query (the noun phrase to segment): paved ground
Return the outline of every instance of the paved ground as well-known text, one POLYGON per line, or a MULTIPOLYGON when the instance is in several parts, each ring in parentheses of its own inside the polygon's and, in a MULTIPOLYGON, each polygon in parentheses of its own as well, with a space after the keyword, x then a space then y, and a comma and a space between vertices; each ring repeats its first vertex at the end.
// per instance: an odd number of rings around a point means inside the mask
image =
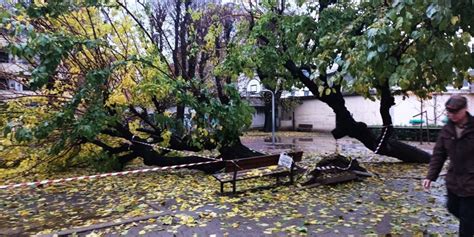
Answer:
MULTIPOLYGON (((247 136, 242 137, 242 142, 246 145, 254 149, 261 151, 275 153, 292 149, 297 150, 301 150, 307 153, 331 154, 337 151, 348 156, 356 156, 359 160, 366 161, 374 161, 379 160, 396 162, 398 160, 388 157, 376 155, 355 139, 346 137, 338 140, 334 139, 330 133, 317 133, 303 132, 299 133, 291 132, 278 132, 275 139, 275 145, 272 144, 272 138, 268 133, 258 132, 252 132, 247 136)), ((434 143, 422 142, 406 142, 412 145, 431 153, 434 143)))
MULTIPOLYGON (((263 178, 240 182, 238 190, 248 190, 234 196, 223 196, 218 193, 219 185, 211 176, 196 171, 182 170, 141 174, 124 177, 115 177, 89 182, 81 182, 32 189, 0 191, 0 235, 19 236, 34 234, 53 235, 85 226, 104 225, 146 217, 142 220, 78 233, 82 236, 229 236, 286 236, 290 235, 331 236, 391 235, 418 236, 433 234, 448 236, 456 234, 457 222, 444 209, 445 193, 442 180, 435 184, 431 193, 424 192, 419 185, 427 169, 427 165, 403 164, 394 159, 376 155, 352 139, 341 139, 337 142, 328 134, 279 132, 276 146, 271 145, 271 138, 267 134, 253 133, 242 138, 243 143, 254 149, 275 153, 292 149, 303 150, 305 154, 302 165, 313 167, 324 155, 335 152, 337 148, 342 154, 356 158, 370 171, 380 175, 363 181, 306 189, 300 185, 292 186, 283 186, 267 189, 253 189, 273 185, 273 180, 263 178)), ((433 144, 412 143, 430 152, 433 144)), ((306 177, 301 177, 297 183, 302 183, 306 177)))

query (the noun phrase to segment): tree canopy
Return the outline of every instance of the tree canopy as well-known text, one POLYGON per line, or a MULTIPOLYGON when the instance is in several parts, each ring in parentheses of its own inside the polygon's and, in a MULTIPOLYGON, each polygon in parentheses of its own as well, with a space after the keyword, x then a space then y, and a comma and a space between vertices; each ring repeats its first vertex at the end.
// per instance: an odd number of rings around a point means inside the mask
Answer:
MULTIPOLYGON (((460 87, 464 80, 473 81, 467 70, 473 67, 473 53, 468 44, 472 39, 473 6, 471 1, 440 1, 436 2, 422 1, 363 1, 357 4, 351 1, 252 1, 248 6, 252 18, 243 34, 246 44, 236 46, 240 49, 228 61, 229 69, 239 69, 241 65, 258 70, 292 75, 278 78, 279 82, 289 86, 306 87, 319 99, 329 105, 336 114, 336 127, 332 132, 336 139, 348 135, 358 139, 370 149, 383 154, 394 156, 402 159, 415 151, 407 146, 407 153, 399 154, 394 148, 401 144, 388 146, 382 137, 390 138, 392 121, 389 112, 390 107, 394 105, 394 95, 401 94, 418 96, 424 98, 429 97, 431 93, 445 91, 448 86, 460 87), (383 125, 387 127, 388 136, 373 137, 364 123, 355 121, 345 106, 342 91, 359 94, 371 99, 380 98, 380 109, 383 125)), ((420 151, 417 160, 426 162, 429 158, 428 154, 420 151)), ((275 77, 262 78, 271 81, 275 84, 275 77)), ((253 71, 248 69, 241 71, 253 71)))
POLYGON ((1 151, 8 159, 1 164, 5 167, 19 166, 21 170, 28 170, 42 165, 52 168, 52 163, 62 167, 92 161, 102 161, 115 167, 117 159, 121 165, 136 157, 144 158, 145 163, 162 165, 185 163, 197 157, 178 158, 183 154, 151 149, 144 142, 174 149, 197 151, 231 146, 239 142, 239 135, 251 122, 251 108, 240 97, 229 79, 215 77, 212 72, 225 53, 224 47, 230 40, 229 29, 237 18, 222 18, 219 14, 231 16, 232 8, 202 1, 200 5, 191 5, 191 1, 170 1, 169 5, 152 5, 128 4, 117 1, 80 1, 76 2, 52 1, 36 1, 30 4, 18 4, 2 11, 2 26, 8 31, 3 35, 12 54, 26 61, 25 70, 15 76, 32 89, 32 93, 18 94, 7 101, 4 107, 7 116, 2 118, 4 141, 1 151), (158 15, 160 7, 167 7, 163 19, 158 15))
MULTIPOLYGON (((355 121, 344 104, 343 91, 353 92, 381 102, 380 112, 389 138, 392 131, 389 110, 394 104, 394 95, 401 94, 428 97, 434 92, 445 91, 448 85, 460 86, 464 80, 473 81, 468 69, 473 66, 473 54, 468 44, 472 39, 473 6, 470 0, 429 2, 425 1, 363 1, 356 4, 351 1, 290 1, 280 0, 250 1, 243 5, 215 3, 211 1, 158 1, 147 4, 105 0, 101 1, 37 1, 12 5, 2 9, 1 18, 2 35, 13 55, 26 61, 22 72, 11 76, 32 88, 33 92, 18 94, 1 105, 5 115, 0 120, 4 136, 1 149, 3 156, 2 167, 14 166, 26 170, 48 163, 67 165, 89 162, 91 156, 106 162, 117 160, 122 164, 141 156, 147 164, 169 165, 203 160, 196 156, 180 158, 176 153, 152 149, 139 141, 179 150, 197 151, 216 148, 228 158, 252 155, 240 145, 239 135, 250 125, 252 109, 241 100, 233 81, 243 73, 249 76, 257 74, 265 85, 274 91, 306 86, 316 97, 330 106, 336 114, 336 128, 332 131, 335 139, 348 135, 358 139, 371 150, 400 158, 412 153, 410 148, 400 153, 402 144, 383 139, 384 135, 372 136, 364 123, 355 121)), ((415 161, 426 161, 428 155, 420 151, 415 161)))
MULTIPOLYGON (((246 62, 245 65, 272 73, 286 73, 291 72, 293 76, 280 77, 293 86, 301 85, 301 77, 305 77, 318 86, 316 96, 328 94, 335 85, 346 85, 345 89, 350 90, 367 97, 372 97, 369 90, 375 88, 379 93, 387 82, 394 93, 404 93, 411 92, 420 97, 427 97, 429 93, 445 91, 447 86, 461 87, 463 80, 472 80, 467 71, 473 64, 473 55, 468 44, 472 39, 472 1, 441 1, 434 3, 426 1, 371 1, 355 4, 350 1, 322 1, 318 4, 311 1, 297 1, 299 5, 292 5, 291 1, 281 1, 262 1, 250 7, 254 18, 249 24, 249 31, 244 36, 247 40, 247 44, 241 45, 235 57, 244 59, 238 62, 246 62), (324 77, 335 71, 335 75, 328 82, 324 77), (351 75, 353 80, 342 80, 345 75, 351 75)), ((229 61, 230 69, 238 69, 234 59, 229 61)))

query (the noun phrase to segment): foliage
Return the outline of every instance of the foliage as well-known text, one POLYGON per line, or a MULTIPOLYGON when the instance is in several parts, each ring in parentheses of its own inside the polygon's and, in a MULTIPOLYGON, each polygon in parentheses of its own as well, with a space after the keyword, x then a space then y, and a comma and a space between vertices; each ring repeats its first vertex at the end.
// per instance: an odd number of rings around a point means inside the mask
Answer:
MULTIPOLYGON (((472 39, 472 29, 469 25, 473 23, 472 12, 451 10, 447 1, 432 3, 420 1, 399 1, 381 11, 382 17, 377 18, 368 26, 363 34, 355 38, 354 42, 355 48, 349 50, 342 66, 349 69, 345 72, 355 76, 354 88, 360 93, 368 94, 368 88, 380 88, 386 81, 393 88, 397 88, 396 93, 405 93, 409 91, 420 97, 425 98, 432 92, 446 91, 447 86, 452 85, 457 88, 461 88, 464 80, 472 80, 472 76, 469 76, 468 70, 473 64, 473 54, 468 44, 472 39)), ((472 4, 468 1, 456 1, 455 5, 468 9, 472 9, 472 4)), ((340 47, 341 43, 336 40, 333 47, 340 47)))
POLYGON ((86 162, 88 162, 90 166, 94 168, 97 172, 109 172, 114 170, 118 170, 122 168, 120 163, 116 156, 110 155, 106 152, 102 152, 97 155, 90 157, 86 157, 86 162))
MULTIPOLYGON (((254 22, 249 23, 250 31, 242 36, 247 40, 245 45, 240 46, 240 51, 228 60, 230 67, 245 72, 250 70, 237 66, 239 65, 287 75, 290 71, 292 76, 282 76, 288 85, 302 87, 301 80, 295 76, 298 70, 306 71, 306 76, 318 88, 319 96, 324 96, 336 91, 339 85, 345 86, 346 90, 353 91, 370 98, 370 89, 377 89, 378 95, 387 82, 394 89, 393 93, 404 93, 411 92, 420 97, 427 97, 433 92, 445 91, 447 86, 461 87, 463 80, 472 80, 468 73, 468 69, 473 66, 473 55, 468 44, 472 39, 473 6, 471 1, 440 1, 436 2, 422 1, 362 1, 359 5, 349 1, 327 1, 328 5, 313 6, 311 1, 299 1, 300 6, 291 6, 285 0, 280 1, 263 1, 254 5, 254 22), (298 67, 291 70, 287 67, 288 63, 293 63, 298 67)), ((275 80, 273 76, 268 80, 275 80)))
MULTIPOLYGON (((88 226, 120 219, 124 220, 156 214, 152 207, 160 207, 164 212, 159 216, 139 222, 134 222, 98 230, 94 234, 108 234, 133 235, 137 233, 155 235, 171 235, 185 232, 202 233, 219 233, 240 234, 244 231, 256 235, 338 235, 342 233, 350 233, 356 235, 385 235, 387 231, 394 235, 422 235, 422 232, 437 233, 443 236, 455 234, 457 230, 457 220, 447 212, 443 202, 445 190, 442 184, 435 184, 430 194, 424 192, 418 179, 426 172, 427 166, 397 163, 375 163, 364 154, 353 153, 360 156, 367 168, 380 176, 367 179, 363 182, 351 182, 342 184, 309 188, 282 185, 264 190, 249 191, 232 196, 220 195, 218 183, 211 176, 187 170, 176 170, 98 179, 76 181, 64 184, 45 186, 35 189, 0 190, 0 228, 15 230, 20 227, 23 234, 51 234, 62 229, 70 229, 74 226, 88 226)), ((243 190, 275 184, 274 178, 263 177, 240 182, 238 188, 243 190)), ((314 165, 324 154, 312 153, 303 159, 304 165, 314 165)), ((49 179, 67 177, 72 174, 56 174, 49 179)), ((297 183, 302 183, 304 179, 297 179, 297 183)))
MULTIPOLYGON (((92 160, 112 162, 109 158, 125 161, 144 153, 132 144, 134 137, 163 145, 170 145, 170 139, 180 139, 184 145, 201 149, 210 141, 216 146, 232 143, 251 122, 251 111, 246 103, 242 102, 232 86, 226 86, 222 93, 229 98, 227 102, 220 101, 216 94, 221 90, 212 83, 212 65, 201 64, 210 69, 208 79, 175 72, 170 66, 161 45, 153 41, 144 25, 136 21, 136 17, 146 13, 132 10, 120 2, 110 4, 106 1, 81 1, 75 2, 49 1, 45 2, 35 2, 27 6, 19 4, 12 8, 2 10, 1 26, 9 31, 3 36, 9 43, 8 48, 14 56, 25 59, 28 63, 26 69, 16 76, 26 78, 24 82, 34 91, 30 94, 10 99, 4 103, 9 117, 2 119, 4 142, 0 154, 13 162, 19 171, 26 171, 43 165, 48 166, 54 161, 66 166, 81 163, 88 155, 92 160), (166 109, 182 105, 194 113, 191 129, 185 129, 182 118, 166 109)), ((186 42, 204 49, 214 50, 209 42, 221 36, 215 31, 203 35, 209 39, 205 42, 186 42)), ((219 22, 212 24, 219 29, 219 22)))

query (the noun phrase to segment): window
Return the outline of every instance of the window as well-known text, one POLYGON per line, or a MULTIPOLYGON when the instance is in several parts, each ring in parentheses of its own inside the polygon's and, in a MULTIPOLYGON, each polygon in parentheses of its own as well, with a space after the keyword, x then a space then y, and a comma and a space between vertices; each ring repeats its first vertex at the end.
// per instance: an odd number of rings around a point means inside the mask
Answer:
POLYGON ((0 50, 0 63, 8 63, 9 61, 9 54, 3 50, 0 50))
POLYGON ((29 84, 20 84, 22 88, 21 90, 24 91, 26 90, 27 91, 31 90, 30 89, 28 85, 29 84))
POLYGON ((7 86, 8 80, 4 78, 0 78, 0 90, 7 90, 8 88, 7 86))

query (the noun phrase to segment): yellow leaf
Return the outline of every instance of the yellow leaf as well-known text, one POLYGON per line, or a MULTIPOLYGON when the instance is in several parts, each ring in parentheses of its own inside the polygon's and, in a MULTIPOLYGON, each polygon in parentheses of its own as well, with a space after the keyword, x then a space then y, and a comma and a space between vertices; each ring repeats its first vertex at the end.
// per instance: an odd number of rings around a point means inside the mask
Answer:
POLYGON ((17 212, 19 213, 18 214, 23 217, 27 216, 31 213, 27 210, 21 210, 17 212))
POLYGON ((451 18, 451 24, 454 25, 459 21, 459 17, 458 16, 454 16, 452 17, 451 18))
POLYGON ((171 225, 173 221, 173 217, 171 216, 165 216, 167 217, 163 217, 161 220, 164 225, 171 225))
POLYGON ((316 220, 306 220, 304 223, 304 225, 313 225, 318 224, 318 221, 316 220))

